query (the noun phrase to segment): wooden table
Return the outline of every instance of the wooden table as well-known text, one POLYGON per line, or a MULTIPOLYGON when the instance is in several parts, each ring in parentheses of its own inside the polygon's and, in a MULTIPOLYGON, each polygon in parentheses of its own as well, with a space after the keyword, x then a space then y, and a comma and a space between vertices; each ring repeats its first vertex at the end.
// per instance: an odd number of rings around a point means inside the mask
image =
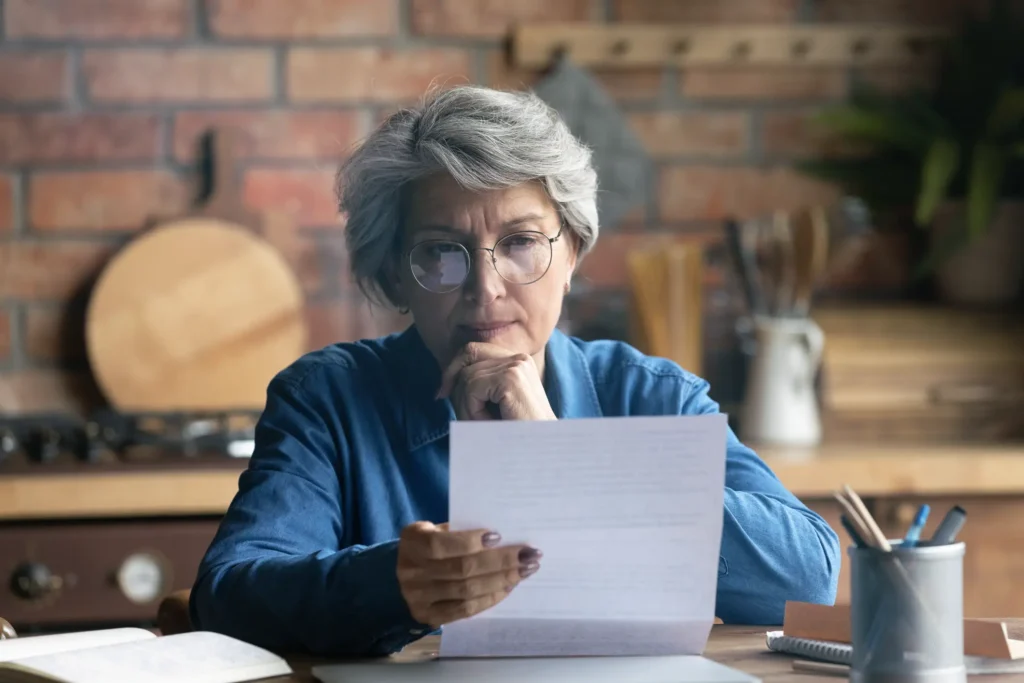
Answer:
MULTIPOLYGON (((761 679, 766 683, 835 683, 846 679, 840 676, 834 676, 796 672, 792 668, 793 657, 768 651, 765 642, 765 632, 779 628, 717 625, 713 627, 705 654, 708 658, 725 665, 748 673, 761 679)), ((427 636, 393 657, 396 661, 435 657, 439 641, 438 636, 427 636)), ((310 669, 315 663, 308 660, 296 659, 291 662, 296 673, 289 677, 270 679, 266 683, 313 683, 317 680, 311 676, 310 669)), ((969 677, 978 683, 1002 683, 1012 681, 1019 683, 1024 680, 1024 674, 1014 675, 990 675, 969 677)))

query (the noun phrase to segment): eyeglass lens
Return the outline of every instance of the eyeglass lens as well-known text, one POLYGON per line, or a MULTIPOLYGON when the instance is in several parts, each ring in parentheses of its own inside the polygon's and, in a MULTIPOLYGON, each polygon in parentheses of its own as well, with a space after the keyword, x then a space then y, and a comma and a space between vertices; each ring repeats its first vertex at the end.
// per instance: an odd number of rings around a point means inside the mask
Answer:
MULTIPOLYGON (((467 248, 458 242, 435 240, 418 243, 410 253, 410 264, 412 272, 418 283, 430 292, 441 293, 453 291, 464 283, 471 270, 471 257, 467 248)), ((493 252, 493 265, 502 278, 514 284, 529 284, 541 278, 546 272, 550 264, 552 254, 551 239, 540 233, 524 232, 505 236, 495 246, 493 252)))

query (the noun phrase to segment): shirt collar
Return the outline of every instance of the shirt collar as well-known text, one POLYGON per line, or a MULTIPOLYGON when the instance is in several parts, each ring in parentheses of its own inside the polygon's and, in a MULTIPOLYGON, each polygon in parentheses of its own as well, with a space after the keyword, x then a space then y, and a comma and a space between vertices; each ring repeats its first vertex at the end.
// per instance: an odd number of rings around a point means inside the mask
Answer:
MULTIPOLYGON (((413 451, 448 435, 450 423, 456 419, 451 403, 447 399, 439 400, 434 398, 440 384, 441 370, 436 360, 424 343, 414 324, 399 335, 394 348, 401 373, 397 379, 402 389, 404 413, 403 420, 409 450, 413 451)), ((545 388, 552 408, 559 419, 598 417, 602 414, 595 386, 583 352, 568 336, 556 329, 552 334, 546 347, 545 388)))

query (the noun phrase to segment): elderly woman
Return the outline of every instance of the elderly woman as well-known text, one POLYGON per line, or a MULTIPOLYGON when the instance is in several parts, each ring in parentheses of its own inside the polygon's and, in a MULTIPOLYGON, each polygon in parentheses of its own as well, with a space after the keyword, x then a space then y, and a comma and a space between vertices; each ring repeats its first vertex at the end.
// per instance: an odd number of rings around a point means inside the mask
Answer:
MULTIPOLYGON (((488 610, 543 566, 543 549, 503 544, 499 529, 457 533, 446 529, 449 425, 452 420, 551 420, 606 416, 707 414, 717 411, 706 382, 667 360, 646 356, 622 342, 581 342, 554 329, 576 265, 597 240, 596 179, 589 152, 545 104, 533 95, 462 86, 430 97, 421 107, 395 113, 348 159, 339 178, 352 271, 365 292, 410 312, 415 323, 401 334, 353 343, 339 343, 305 355, 271 381, 251 463, 199 571, 190 602, 193 625, 280 650, 339 655, 388 654, 444 624, 488 610)), ((729 433, 716 614, 727 622, 780 624, 786 600, 832 603, 839 569, 838 538, 825 522, 786 490, 758 456, 729 433)))

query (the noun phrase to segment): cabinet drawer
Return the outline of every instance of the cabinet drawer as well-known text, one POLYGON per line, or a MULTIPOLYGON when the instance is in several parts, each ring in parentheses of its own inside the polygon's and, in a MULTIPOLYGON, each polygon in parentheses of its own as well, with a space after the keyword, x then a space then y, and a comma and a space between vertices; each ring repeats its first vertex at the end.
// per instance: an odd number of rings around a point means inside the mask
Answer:
POLYGON ((30 523, 0 525, 0 613, 18 629, 63 625, 106 624, 153 621, 160 600, 170 592, 192 587, 199 564, 217 529, 219 519, 184 520, 30 523))

